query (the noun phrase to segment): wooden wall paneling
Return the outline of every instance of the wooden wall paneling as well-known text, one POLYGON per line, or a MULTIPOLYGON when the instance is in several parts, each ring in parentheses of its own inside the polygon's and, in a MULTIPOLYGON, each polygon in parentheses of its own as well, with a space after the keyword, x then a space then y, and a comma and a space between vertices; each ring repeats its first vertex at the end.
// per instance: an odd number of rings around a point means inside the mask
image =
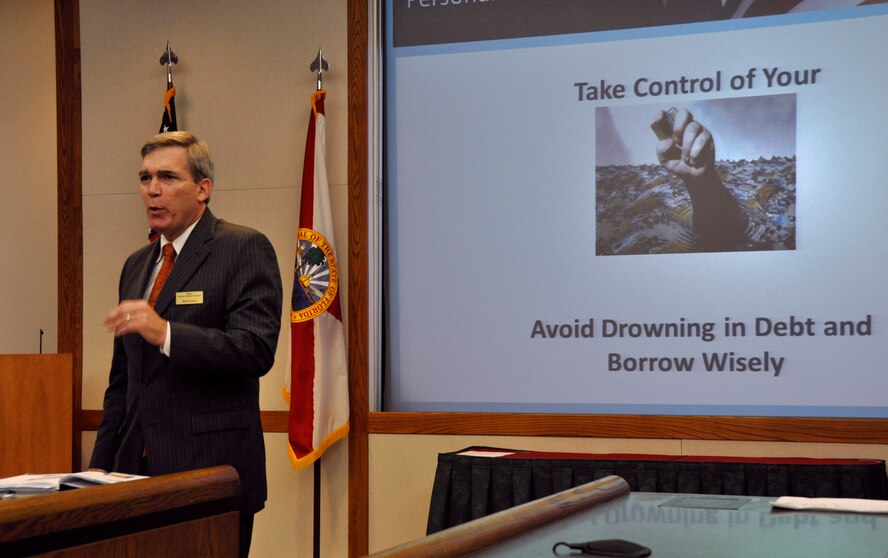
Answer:
POLYGON ((368 45, 369 35, 368 2, 364 0, 349 0, 347 10, 348 32, 348 115, 349 251, 349 337, 348 357, 349 367, 350 434, 348 438, 349 448, 349 545, 349 557, 367 555, 369 542, 369 454, 367 425, 368 403, 368 379, 369 373, 367 340, 368 336, 368 207, 368 45))
POLYGON ((80 470, 81 430, 79 424, 82 396, 82 351, 83 289, 82 204, 81 76, 80 59, 79 0, 55 0, 56 84, 57 140, 58 275, 58 353, 71 353, 73 360, 72 421, 73 425, 72 440, 71 470, 80 470))
MULTIPOLYGON (((366 420, 365 432, 380 434, 471 435, 551 437, 578 437, 789 442, 869 444, 888 444, 888 419, 859 419, 646 415, 598 415, 564 414, 401 412, 368 412, 366 420)), ((263 431, 287 433, 287 411, 262 411, 263 431)), ((101 411, 82 411, 80 420, 84 430, 96 430, 101 418, 101 411)))
POLYGON ((888 444, 888 419, 861 419, 709 416, 634 415, 536 414, 506 413, 446 413, 436 412, 414 413, 374 412, 368 416, 368 431, 372 433, 405 434, 435 434, 621 438, 796 442, 865 444, 888 444))

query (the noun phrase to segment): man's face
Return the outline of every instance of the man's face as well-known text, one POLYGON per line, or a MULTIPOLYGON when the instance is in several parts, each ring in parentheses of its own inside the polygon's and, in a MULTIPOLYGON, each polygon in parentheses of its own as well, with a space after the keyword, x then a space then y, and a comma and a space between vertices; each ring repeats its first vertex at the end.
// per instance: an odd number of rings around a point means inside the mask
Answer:
POLYGON ((156 148, 144 157, 139 171, 140 193, 146 208, 148 224, 152 229, 164 235, 170 242, 179 236, 202 215, 205 208, 205 202, 209 197, 212 190, 212 182, 205 178, 198 182, 194 181, 188 166, 186 148, 178 146, 156 148))

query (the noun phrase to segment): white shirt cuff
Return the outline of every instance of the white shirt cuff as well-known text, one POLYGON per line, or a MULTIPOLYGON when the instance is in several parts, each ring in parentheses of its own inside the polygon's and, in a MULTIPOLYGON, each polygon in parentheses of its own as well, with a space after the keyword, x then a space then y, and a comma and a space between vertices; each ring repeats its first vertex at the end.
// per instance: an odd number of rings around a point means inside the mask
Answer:
POLYGON ((162 354, 168 357, 170 356, 171 336, 171 328, 170 323, 168 320, 166 323, 166 334, 165 339, 163 345, 159 348, 162 354))

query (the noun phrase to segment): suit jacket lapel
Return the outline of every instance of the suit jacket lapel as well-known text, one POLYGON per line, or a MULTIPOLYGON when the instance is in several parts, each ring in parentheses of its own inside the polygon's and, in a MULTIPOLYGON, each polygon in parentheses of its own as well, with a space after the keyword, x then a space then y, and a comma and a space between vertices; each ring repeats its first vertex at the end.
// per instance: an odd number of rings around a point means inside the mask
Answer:
POLYGON ((197 270, 210 252, 210 242, 213 238, 217 220, 208 207, 198 223, 192 231, 182 250, 181 254, 177 255, 173 269, 164 286, 155 304, 155 311, 162 316, 175 299, 175 293, 181 291, 186 282, 197 270))
POLYGON ((130 276, 124 278, 122 285, 121 300, 135 300, 144 298, 148 281, 153 270, 153 267, 159 256, 159 242, 155 242, 150 249, 146 250, 144 254, 140 254, 139 259, 136 261, 130 276))

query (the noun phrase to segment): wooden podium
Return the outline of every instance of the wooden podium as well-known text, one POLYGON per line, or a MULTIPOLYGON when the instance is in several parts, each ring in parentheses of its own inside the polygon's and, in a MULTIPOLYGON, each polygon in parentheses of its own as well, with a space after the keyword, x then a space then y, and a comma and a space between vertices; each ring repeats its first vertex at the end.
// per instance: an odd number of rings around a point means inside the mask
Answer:
POLYGON ((239 488, 239 477, 230 465, 210 468, 109 485, 83 488, 0 501, 0 556, 7 558, 25 556, 51 556, 55 558, 100 558, 125 556, 129 558, 182 557, 236 557, 238 553, 238 513, 235 501, 239 488))
POLYGON ((70 471, 72 467, 72 441, 73 407, 72 354, 29 354, 25 355, 0 355, 0 440, 2 444, 0 451, 0 478, 27 473, 53 473, 70 471))

